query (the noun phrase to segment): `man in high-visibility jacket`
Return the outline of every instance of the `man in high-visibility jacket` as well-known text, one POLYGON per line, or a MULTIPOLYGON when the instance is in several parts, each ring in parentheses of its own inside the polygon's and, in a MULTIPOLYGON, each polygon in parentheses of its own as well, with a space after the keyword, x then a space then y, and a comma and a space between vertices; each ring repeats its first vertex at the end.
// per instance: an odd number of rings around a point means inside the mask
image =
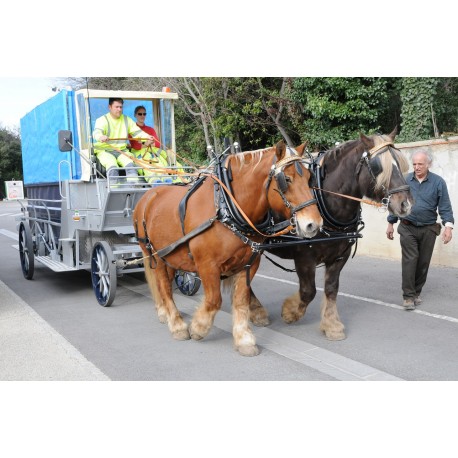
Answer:
POLYGON ((102 166, 107 170, 107 177, 119 177, 119 172, 118 167, 126 167, 126 172, 127 180, 133 182, 138 180, 138 176, 137 172, 134 168, 133 156, 127 148, 128 137, 129 133, 133 138, 147 139, 143 141, 146 146, 152 145, 154 138, 140 129, 132 119, 122 114, 123 106, 123 98, 110 98, 108 107, 110 111, 96 120, 93 132, 94 144, 94 153, 102 166), (116 140, 109 140, 112 138, 116 140))

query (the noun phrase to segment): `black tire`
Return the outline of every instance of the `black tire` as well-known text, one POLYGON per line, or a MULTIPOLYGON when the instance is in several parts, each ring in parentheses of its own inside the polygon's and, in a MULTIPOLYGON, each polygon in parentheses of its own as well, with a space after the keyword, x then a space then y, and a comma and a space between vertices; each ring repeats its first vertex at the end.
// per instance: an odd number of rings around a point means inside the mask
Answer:
POLYGON ((99 304, 105 307, 110 306, 113 302, 115 297, 117 285, 117 275, 114 257, 111 247, 106 241, 99 241, 93 247, 91 261, 91 276, 94 293, 99 304))
POLYGON ((191 296, 197 293, 201 285, 201 281, 197 274, 193 272, 188 272, 181 270, 177 270, 175 274, 175 282, 178 288, 184 295, 191 296))
POLYGON ((31 280, 34 274, 34 252, 33 241, 31 231, 28 223, 21 222, 19 228, 19 245, 20 261, 23 274, 26 279, 31 280))

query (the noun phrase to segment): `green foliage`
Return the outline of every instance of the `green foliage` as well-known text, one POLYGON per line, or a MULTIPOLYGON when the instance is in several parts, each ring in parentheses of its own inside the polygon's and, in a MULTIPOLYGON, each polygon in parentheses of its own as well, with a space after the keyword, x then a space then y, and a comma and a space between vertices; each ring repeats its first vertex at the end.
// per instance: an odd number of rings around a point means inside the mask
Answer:
POLYGON ((369 135, 375 132, 389 133, 396 125, 401 131, 396 141, 416 141, 429 138, 434 134, 432 121, 431 106, 439 132, 458 132, 458 78, 346 77, 305 77, 297 78, 275 77, 188 77, 130 78, 89 78, 89 86, 102 89, 159 90, 163 86, 168 86, 180 95, 175 105, 177 153, 198 163, 206 159, 207 142, 221 150, 223 140, 238 141, 244 151, 271 146, 283 137, 289 137, 295 145, 307 140, 310 149, 323 149, 343 141, 357 137, 361 132, 369 135))
POLYGON ((361 131, 366 134, 373 133, 381 128, 381 114, 388 103, 388 92, 389 82, 387 78, 360 77, 353 78, 333 77, 329 78, 319 77, 312 77, 308 78, 296 78, 293 83, 290 98, 299 105, 300 109, 295 111, 294 125, 303 140, 307 140, 310 148, 325 148, 331 146, 336 142, 341 142, 357 137, 361 131))
POLYGON ((175 123, 176 151, 179 156, 185 157, 193 163, 196 164, 203 164, 207 156, 206 151, 205 139, 201 128, 191 116, 187 113, 182 105, 176 103, 175 108, 175 123))
POLYGON ((456 135, 458 132, 458 78, 439 78, 438 86, 434 101, 434 107, 438 128, 441 133, 445 132, 450 134, 454 133, 456 135))
POLYGON ((19 134, 8 129, 0 126, 0 196, 3 197, 5 187, 4 182, 13 180, 23 180, 22 170, 21 149, 21 144, 19 134))
MULTIPOLYGON (((228 137, 239 142, 243 150, 252 150, 272 145, 282 138, 273 119, 280 109, 280 105, 289 102, 282 97, 280 91, 282 86, 283 78, 235 77, 237 78, 206 78, 212 81, 212 86, 219 85, 223 90, 223 94, 215 103, 216 110, 215 117, 215 123, 217 127, 217 135, 224 137, 228 137)), ((281 122, 286 124, 290 128, 288 117, 281 117, 281 122)))
POLYGON ((403 79, 401 93, 402 108, 401 117, 402 117, 401 130, 398 141, 416 141, 428 139, 434 136, 432 117, 432 107, 434 110, 434 100, 439 83, 440 78, 425 78, 407 77, 403 79))

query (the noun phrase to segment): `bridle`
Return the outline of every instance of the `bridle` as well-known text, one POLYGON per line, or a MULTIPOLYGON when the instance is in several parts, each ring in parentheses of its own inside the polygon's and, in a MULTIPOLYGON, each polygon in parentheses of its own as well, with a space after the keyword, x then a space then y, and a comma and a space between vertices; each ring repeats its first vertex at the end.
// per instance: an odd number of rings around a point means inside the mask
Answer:
POLYGON ((292 234, 295 234, 295 230, 297 223, 296 213, 306 207, 317 203, 317 199, 313 198, 303 202, 295 206, 292 205, 285 195, 288 189, 288 182, 284 170, 288 166, 294 163, 297 173, 301 176, 303 176, 301 165, 304 165, 312 173, 310 170, 310 164, 301 156, 296 155, 289 146, 287 148, 290 154, 277 162, 274 162, 271 168, 266 185, 266 193, 267 195, 273 177, 275 180, 278 188, 274 188, 274 191, 278 192, 285 205, 291 211, 290 223, 293 227, 292 234))
MULTIPOLYGON (((399 171, 401 170, 400 165, 393 151, 395 149, 393 142, 384 142, 368 150, 370 152, 364 151, 358 164, 355 174, 358 176, 361 170, 363 164, 365 164, 372 179, 375 185, 378 176, 382 171, 382 167, 378 155, 388 150, 390 153, 397 166, 399 171)), ((381 199, 382 203, 385 208, 387 209, 392 195, 400 192, 404 192, 410 189, 409 185, 403 185, 396 188, 388 189, 382 184, 381 187, 385 197, 381 199)))

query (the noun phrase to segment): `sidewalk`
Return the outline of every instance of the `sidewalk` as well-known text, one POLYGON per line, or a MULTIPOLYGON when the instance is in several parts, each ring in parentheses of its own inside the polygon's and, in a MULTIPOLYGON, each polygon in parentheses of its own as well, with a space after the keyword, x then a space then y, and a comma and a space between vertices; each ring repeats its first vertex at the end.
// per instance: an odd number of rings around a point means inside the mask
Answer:
POLYGON ((111 380, 88 360, 62 336, 50 326, 26 303, 0 280, 0 381, 106 381, 111 380))

